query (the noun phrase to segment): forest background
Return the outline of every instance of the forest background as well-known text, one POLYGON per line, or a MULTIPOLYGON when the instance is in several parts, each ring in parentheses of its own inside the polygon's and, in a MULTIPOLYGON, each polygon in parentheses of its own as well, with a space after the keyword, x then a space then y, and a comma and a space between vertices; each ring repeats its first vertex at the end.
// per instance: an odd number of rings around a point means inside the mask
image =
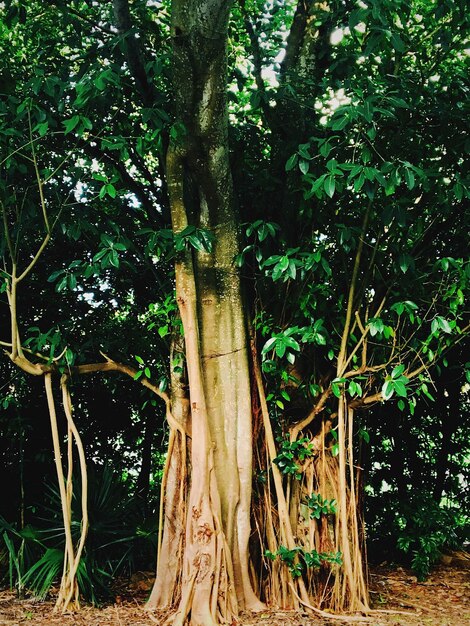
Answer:
POLYGON ((150 602, 196 624, 218 623, 263 601, 288 607, 308 603, 341 610, 367 610, 366 559, 407 562, 424 578, 444 549, 465 545, 468 501, 468 312, 464 308, 469 274, 467 202, 468 20, 463 2, 392 1, 326 2, 199 1, 17 2, 0 4, 0 161, 2 344, 6 357, 1 360, 2 566, 10 585, 44 596, 63 572, 58 609, 77 604, 80 595, 97 603, 111 594, 113 577, 155 567, 156 547, 167 570, 170 554, 177 554, 171 575, 156 585, 150 602))

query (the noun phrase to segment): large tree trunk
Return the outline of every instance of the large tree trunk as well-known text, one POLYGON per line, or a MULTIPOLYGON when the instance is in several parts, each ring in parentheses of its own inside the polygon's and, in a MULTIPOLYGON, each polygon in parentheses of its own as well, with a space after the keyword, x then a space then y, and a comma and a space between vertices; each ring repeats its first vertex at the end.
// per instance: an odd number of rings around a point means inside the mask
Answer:
MULTIPOLYGON (((174 568, 183 567, 180 589, 161 597, 156 590, 150 601, 151 607, 180 601, 173 624, 182 624, 189 615, 193 626, 209 626, 223 620, 230 621, 240 608, 254 609, 260 606, 251 586, 248 565, 252 464, 251 409, 247 335, 239 277, 232 262, 238 250, 237 216, 229 164, 227 128, 226 89, 226 40, 230 4, 221 0, 204 2, 185 0, 174 0, 172 18, 174 88, 177 119, 167 161, 167 171, 174 234, 180 233, 189 225, 208 230, 216 237, 211 252, 186 249, 176 260, 176 291, 184 330, 190 405, 190 452, 191 472, 184 543, 180 563, 174 562, 174 568)), ((165 583, 167 565, 159 569, 155 589, 165 583)), ((173 521, 166 516, 163 546, 173 521)))

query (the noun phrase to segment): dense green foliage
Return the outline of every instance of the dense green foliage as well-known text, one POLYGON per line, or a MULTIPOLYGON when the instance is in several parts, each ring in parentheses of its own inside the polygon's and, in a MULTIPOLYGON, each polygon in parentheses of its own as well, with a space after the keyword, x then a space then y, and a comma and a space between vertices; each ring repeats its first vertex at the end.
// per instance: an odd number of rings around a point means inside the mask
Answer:
MULTIPOLYGON (((315 8, 310 44, 298 47, 298 58, 282 57, 288 31, 297 36, 294 2, 247 0, 234 4, 228 53, 231 162, 241 216, 240 253, 234 261, 244 277, 247 307, 255 332, 267 388, 270 413, 280 443, 277 466, 294 481, 309 453, 309 438, 289 442, 286 435, 326 393, 324 414, 332 416, 331 447, 337 446, 333 399, 345 392, 360 412, 354 444, 363 467, 370 542, 380 556, 387 541, 398 547, 386 556, 398 560, 401 550, 413 554, 413 568, 424 577, 441 549, 456 544, 453 529, 464 525, 458 509, 468 503, 468 379, 464 378, 468 313, 464 308, 470 273, 465 205, 470 195, 465 109, 468 96, 468 51, 463 44, 468 26, 465 2, 410 0, 331 1, 315 8), (336 368, 347 323, 345 339, 349 358, 340 376, 336 368), (367 409, 367 399, 381 393, 385 403, 367 409)), ((103 353, 140 369, 136 379, 148 379, 166 390, 172 369, 185 368, 182 354, 169 356, 171 335, 181 332, 174 295, 173 260, 183 249, 210 250, 215 235, 196 222, 178 234, 172 234, 166 185, 165 156, 169 140, 185 134, 185 128, 173 123, 168 2, 134 1, 126 18, 109 3, 58 0, 52 4, 7 0, 0 21, 0 203, 7 227, 0 237, 2 295, 6 291, 12 254, 24 272, 38 251, 50 224, 52 239, 18 292, 18 317, 24 346, 65 371, 76 364, 101 361, 103 353), (41 210, 39 193, 44 194, 47 217, 41 210)), ((1 362, 0 455, 9 497, 2 499, 6 549, 18 587, 44 588, 54 577, 41 568, 61 543, 37 538, 31 528, 48 498, 43 482, 52 480, 53 470, 45 405, 36 384, 6 359, 1 362)), ((142 497, 141 515, 153 520, 165 442, 163 410, 142 386, 112 375, 74 379, 73 392, 79 426, 90 459, 119 471, 130 502, 142 497)), ((128 554, 138 533, 122 526, 126 496, 119 492, 118 503, 103 514, 111 526, 92 533, 83 566, 105 579, 128 554), (111 564, 99 549, 113 542, 121 547, 111 564)), ((8 308, 3 299, 1 340, 8 344, 8 308)), ((312 494, 312 515, 318 507, 335 507, 320 494, 312 494)), ((313 567, 339 556, 310 556, 313 567)), ((320 430, 320 419, 313 420, 308 436, 320 430)), ((294 569, 293 556, 285 553, 279 557, 294 569)))

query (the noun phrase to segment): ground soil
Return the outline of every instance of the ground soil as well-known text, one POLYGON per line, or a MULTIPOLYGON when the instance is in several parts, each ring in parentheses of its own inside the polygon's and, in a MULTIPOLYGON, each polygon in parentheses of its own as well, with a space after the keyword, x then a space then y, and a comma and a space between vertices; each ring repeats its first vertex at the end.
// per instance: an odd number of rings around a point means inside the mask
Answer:
MULTIPOLYGON (((464 554, 439 565, 426 582, 418 582, 410 571, 385 564, 372 568, 370 585, 372 606, 377 611, 367 617, 353 616, 355 620, 329 619, 313 616, 307 612, 268 611, 258 614, 242 614, 236 626, 324 626, 354 624, 376 626, 470 626, 470 559, 464 554)), ((0 591, 0 626, 150 626, 163 624, 163 615, 147 613, 143 608, 151 582, 150 574, 142 573, 123 583, 114 604, 100 609, 85 606, 79 613, 63 615, 53 614, 53 600, 41 602, 31 599, 18 600, 13 591, 0 591)))

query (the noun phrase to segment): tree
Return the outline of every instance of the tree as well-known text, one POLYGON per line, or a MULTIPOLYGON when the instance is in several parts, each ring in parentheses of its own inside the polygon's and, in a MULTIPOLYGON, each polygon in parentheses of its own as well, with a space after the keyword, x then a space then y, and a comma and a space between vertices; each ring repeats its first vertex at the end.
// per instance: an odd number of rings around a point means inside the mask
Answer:
MULTIPOLYGON (((433 366, 469 332, 463 306, 468 274, 463 238, 454 221, 469 190, 463 169, 463 121, 457 111, 464 98, 462 45, 465 20, 464 5, 397 2, 286 6, 282 3, 174 0, 169 10, 115 0, 112 16, 106 7, 57 5, 65 24, 58 31, 54 11, 42 18, 41 41, 46 52, 42 68, 30 62, 36 53, 23 25, 39 7, 12 3, 2 41, 18 51, 18 64, 3 73, 6 97, 2 135, 7 155, 2 164, 3 247, 10 260, 3 273, 11 314, 11 339, 5 342, 11 361, 29 373, 45 377, 55 439, 59 484, 63 485, 51 378, 60 372, 65 411, 85 468, 78 430, 72 421, 68 379, 83 373, 118 371, 139 381, 164 402, 169 429, 169 445, 164 473, 157 581, 148 606, 173 609, 172 624, 208 625, 231 620, 241 608, 261 609, 263 601, 289 607, 321 605, 343 610, 369 610, 355 457, 357 435, 366 440, 369 433, 356 425, 358 411, 375 403, 398 398, 399 411, 414 410, 415 396, 426 395, 433 366), (105 284, 132 285, 132 299, 117 303, 119 314, 107 317, 111 329, 126 329, 134 308, 140 311, 140 330, 146 333, 148 320, 139 307, 157 283, 161 289, 153 309, 158 335, 136 353, 138 368, 127 365, 126 347, 103 335, 81 349, 78 338, 88 323, 77 318, 77 350, 56 334, 39 331, 36 348, 31 335, 24 343, 19 327, 18 287, 44 264, 58 292, 78 294, 89 286, 92 302, 105 284), (76 243, 54 267, 44 261, 56 223, 61 223, 65 239, 76 243), (77 199, 71 210, 63 200, 63 188, 77 199), (106 343, 104 361, 97 363, 97 343, 106 343), (29 258, 19 266, 19 238, 29 258), (158 363, 158 381, 149 366, 152 358, 158 363), (140 299, 138 281, 144 274, 146 287, 140 299), (172 297, 172 260, 177 296, 172 297), (134 19, 144 37, 135 37, 134 19), (175 106, 163 104, 170 92, 175 106)), ((61 598, 66 606, 76 592, 74 577, 86 533, 86 501, 82 539, 77 552, 68 538, 68 570, 61 598)), ((62 491, 65 527, 70 524, 70 476, 62 491)), ((50 295, 44 298, 44 309, 51 310, 50 295)))

